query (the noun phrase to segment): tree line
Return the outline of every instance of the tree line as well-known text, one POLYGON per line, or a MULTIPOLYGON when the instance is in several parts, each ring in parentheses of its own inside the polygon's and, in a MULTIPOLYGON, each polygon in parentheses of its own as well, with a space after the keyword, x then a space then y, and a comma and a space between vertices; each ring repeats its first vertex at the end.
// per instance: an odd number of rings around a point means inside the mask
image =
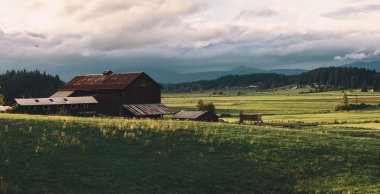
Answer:
POLYGON ((221 89, 235 87, 249 87, 249 86, 257 88, 258 90, 262 90, 281 87, 292 84, 305 85, 323 85, 332 90, 336 89, 361 88, 365 88, 369 85, 374 86, 378 91, 378 84, 380 81, 380 74, 374 70, 364 69, 366 68, 348 67, 322 67, 297 75, 291 75, 287 76, 282 74, 270 73, 263 73, 240 75, 228 75, 212 80, 204 80, 171 84, 163 84, 163 91, 176 92, 181 92, 200 91, 214 89, 221 89))
MULTIPOLYGON (((16 71, 15 70, 7 71, 0 75, 0 85, 1 87, 0 92, 4 97, 4 101, 11 101, 15 98, 31 98, 48 97, 55 93, 57 90, 65 84, 58 75, 53 76, 45 73, 47 72, 42 72, 42 73, 38 70, 32 71, 28 71, 24 70, 20 70, 16 71)), ((1 94, 0 99, 1 101, 1 94)))

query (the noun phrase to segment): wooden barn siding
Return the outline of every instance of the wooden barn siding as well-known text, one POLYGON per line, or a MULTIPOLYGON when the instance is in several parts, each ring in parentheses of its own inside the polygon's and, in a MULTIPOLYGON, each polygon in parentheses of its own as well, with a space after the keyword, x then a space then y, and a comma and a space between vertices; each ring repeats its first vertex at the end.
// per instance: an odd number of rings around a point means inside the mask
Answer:
POLYGON ((121 101, 122 95, 121 97, 122 91, 120 90, 92 90, 90 91, 78 90, 73 93, 70 97, 89 96, 94 96, 94 97, 98 102, 96 111, 97 113, 112 116, 118 116, 122 115, 122 110, 121 101))
POLYGON ((208 112, 202 115, 196 119, 194 120, 199 121, 205 121, 218 122, 218 117, 215 115, 211 113, 208 112))
MULTIPOLYGON (((95 105, 97 104, 88 104, 88 108, 84 108, 84 104, 78 104, 77 107, 79 108, 73 109, 72 110, 71 105, 63 105, 63 109, 67 110, 69 114, 73 114, 81 112, 87 112, 96 111, 97 106, 95 105)), ((29 109, 29 106, 23 106, 23 108, 27 111, 31 113, 48 114, 53 114, 58 112, 62 110, 60 109, 58 109, 57 105, 50 105, 50 109, 49 110, 45 110, 43 109, 43 105, 37 105, 36 108, 36 110, 33 110, 29 109)))
POLYGON ((161 86, 154 81, 146 75, 143 74, 140 76, 123 90, 123 104, 144 104, 161 103, 161 86))

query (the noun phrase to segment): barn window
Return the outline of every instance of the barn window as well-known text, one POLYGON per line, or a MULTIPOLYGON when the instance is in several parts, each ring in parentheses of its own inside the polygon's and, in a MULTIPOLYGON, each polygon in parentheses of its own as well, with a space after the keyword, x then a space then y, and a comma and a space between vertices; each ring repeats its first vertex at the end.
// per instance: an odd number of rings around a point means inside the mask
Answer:
POLYGON ((57 109, 63 109, 64 107, 64 105, 57 105, 57 109))
POLYGON ((36 110, 36 106, 29 106, 29 110, 36 110))
POLYGON ((39 100, 37 99, 35 99, 35 102, 39 102, 39 100))
POLYGON ((88 108, 88 104, 84 104, 84 108, 88 108))
POLYGON ((50 108, 50 106, 43 106, 43 110, 49 110, 50 108))
POLYGON ((50 102, 54 102, 53 99, 49 99, 50 102))
POLYGON ((71 109, 77 109, 78 107, 78 105, 76 104, 72 104, 71 107, 71 109))

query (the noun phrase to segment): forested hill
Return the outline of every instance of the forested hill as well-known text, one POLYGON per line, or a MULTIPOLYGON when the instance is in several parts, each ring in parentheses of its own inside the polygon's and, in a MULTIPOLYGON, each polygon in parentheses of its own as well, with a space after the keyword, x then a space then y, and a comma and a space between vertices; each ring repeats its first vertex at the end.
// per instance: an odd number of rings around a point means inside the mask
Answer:
POLYGON ((362 86, 362 84, 373 85, 375 81, 378 82, 380 81, 380 73, 376 72, 375 70, 371 70, 363 68, 353 67, 346 68, 340 67, 327 67, 325 68, 320 68, 298 75, 298 84, 310 84, 315 83, 323 85, 328 85, 337 86, 340 88, 358 88, 362 86))
POLYGON ((183 83, 171 84, 167 84, 163 85, 163 91, 185 92, 206 90, 213 89, 220 89, 228 87, 254 87, 260 90, 265 90, 265 89, 281 87, 291 84, 298 84, 302 85, 313 84, 332 86, 337 89, 350 88, 359 88, 364 84, 369 85, 373 85, 374 82, 380 82, 380 74, 373 70, 369 70, 364 68, 350 67, 351 68, 343 67, 325 67, 312 70, 308 72, 297 75, 286 76, 286 75, 271 73, 264 73, 241 75, 228 75, 212 80, 203 80, 183 83))
POLYGON ((33 71, 25 71, 27 70, 18 71, 12 70, 7 72, 0 75, 0 86, 2 87, 0 90, 0 94, 3 94, 5 97, 4 101, 11 101, 15 98, 21 98, 26 97, 24 98, 37 97, 48 97, 55 93, 58 89, 64 85, 64 83, 58 75, 53 76, 45 73, 45 72, 41 73, 41 72, 37 70, 33 71))

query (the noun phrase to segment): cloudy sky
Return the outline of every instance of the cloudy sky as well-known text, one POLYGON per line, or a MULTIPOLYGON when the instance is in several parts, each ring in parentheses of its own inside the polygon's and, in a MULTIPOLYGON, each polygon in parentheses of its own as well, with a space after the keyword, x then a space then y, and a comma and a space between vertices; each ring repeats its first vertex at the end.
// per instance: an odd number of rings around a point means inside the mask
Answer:
POLYGON ((221 0, 74 0, 0 0, 0 74, 11 69, 43 70, 53 74, 58 74, 66 80, 77 74, 88 73, 99 73, 105 69, 120 71, 153 68, 183 72, 195 72, 213 70, 229 70, 236 66, 243 65, 264 69, 294 68, 311 69, 324 66, 335 66, 360 61, 371 61, 380 60, 380 0, 221 0))

